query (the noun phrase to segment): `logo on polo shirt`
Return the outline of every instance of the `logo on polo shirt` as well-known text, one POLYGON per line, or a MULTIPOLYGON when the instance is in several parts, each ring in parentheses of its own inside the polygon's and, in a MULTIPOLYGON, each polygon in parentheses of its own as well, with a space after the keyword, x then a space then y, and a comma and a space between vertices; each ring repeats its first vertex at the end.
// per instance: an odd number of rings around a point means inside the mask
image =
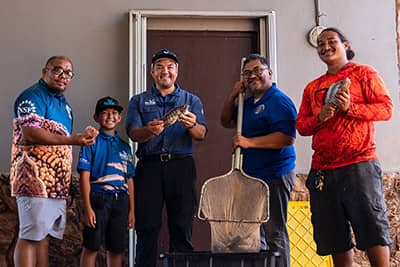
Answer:
POLYGON ((129 155, 124 151, 123 151, 119 153, 120 158, 124 161, 128 161, 129 157, 129 155))
POLYGON ((72 120, 72 111, 71 107, 67 104, 66 106, 66 110, 70 119, 72 120))
POLYGON ((18 117, 24 116, 37 113, 36 112, 36 108, 34 104, 31 100, 25 100, 20 103, 19 104, 17 109, 17 113, 18 117))
POLYGON ((260 104, 262 105, 258 105, 256 108, 254 113, 257 114, 261 113, 263 110, 264 112, 265 106, 264 104, 260 104))
POLYGON ((149 99, 151 100, 144 101, 144 105, 148 106, 152 105, 156 105, 156 101, 153 99, 149 99))

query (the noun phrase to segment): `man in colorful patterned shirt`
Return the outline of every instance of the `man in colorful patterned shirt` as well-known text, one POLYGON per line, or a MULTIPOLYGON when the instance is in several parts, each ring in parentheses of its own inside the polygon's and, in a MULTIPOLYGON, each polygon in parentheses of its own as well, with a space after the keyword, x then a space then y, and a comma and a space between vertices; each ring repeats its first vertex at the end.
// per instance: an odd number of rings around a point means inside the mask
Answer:
POLYGON ((48 266, 48 235, 61 239, 65 228, 66 218, 66 200, 68 196, 71 174, 72 152, 71 145, 91 145, 94 141, 94 137, 86 133, 82 134, 71 135, 73 119, 72 111, 63 94, 69 85, 74 74, 72 68, 71 60, 64 56, 55 56, 48 59, 45 66, 42 70, 42 78, 35 84, 21 93, 16 100, 14 106, 13 136, 10 177, 12 196, 16 196, 17 200, 19 221, 19 236, 14 253, 14 261, 16 267, 35 266, 48 266))

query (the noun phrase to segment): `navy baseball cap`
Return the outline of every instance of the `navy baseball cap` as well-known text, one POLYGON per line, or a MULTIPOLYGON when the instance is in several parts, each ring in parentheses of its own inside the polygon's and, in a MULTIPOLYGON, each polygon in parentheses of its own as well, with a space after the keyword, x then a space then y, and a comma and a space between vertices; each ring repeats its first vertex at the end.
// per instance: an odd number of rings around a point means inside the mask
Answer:
POLYGON ((159 51, 152 56, 152 64, 153 64, 158 60, 162 58, 168 58, 173 60, 178 63, 178 61, 177 57, 175 53, 171 51, 166 49, 163 49, 159 51))
POLYGON ((116 99, 113 98, 109 96, 105 97, 104 97, 98 100, 96 106, 95 110, 95 114, 97 114, 102 111, 108 108, 112 108, 117 110, 120 114, 122 112, 123 108, 116 99))

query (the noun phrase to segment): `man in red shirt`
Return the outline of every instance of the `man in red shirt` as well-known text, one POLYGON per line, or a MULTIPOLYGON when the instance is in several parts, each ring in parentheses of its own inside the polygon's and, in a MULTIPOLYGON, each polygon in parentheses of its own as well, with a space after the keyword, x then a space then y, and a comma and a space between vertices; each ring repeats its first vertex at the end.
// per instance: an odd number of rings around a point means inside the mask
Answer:
POLYGON ((386 213, 386 207, 383 196, 381 171, 376 152, 374 121, 390 120, 392 114, 393 104, 382 79, 372 67, 351 61, 355 54, 350 48, 349 42, 340 31, 334 28, 327 28, 319 35, 317 50, 320 58, 327 66, 327 73, 312 81, 305 88, 295 127, 301 135, 312 136, 312 147, 314 151, 311 169, 306 184, 310 192, 310 199, 314 236, 319 256, 332 254, 335 266, 352 266, 354 245, 351 236, 353 230, 357 243, 357 248, 366 251, 372 266, 389 266, 389 246, 392 242, 389 231, 389 224, 386 213), (331 85, 340 81, 345 82, 331 100, 326 96, 331 85))

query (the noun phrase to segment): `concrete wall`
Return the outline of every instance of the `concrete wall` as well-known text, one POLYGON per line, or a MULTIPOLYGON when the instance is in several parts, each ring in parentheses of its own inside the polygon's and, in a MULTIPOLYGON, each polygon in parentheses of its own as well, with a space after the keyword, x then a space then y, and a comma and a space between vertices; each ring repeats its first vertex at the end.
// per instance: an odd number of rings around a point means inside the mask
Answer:
MULTIPOLYGON (((313 0, 250 0, 244 1, 236 0, 224 1, 205 0, 197 1, 169 0, 167 6, 165 1, 147 0, 86 0, 55 1, 45 0, 30 1, 16 0, 2 0, 0 12, 0 79, 1 83, 0 100, 0 119, 2 126, 0 149, 0 170, 7 172, 9 168, 9 155, 11 139, 12 108, 15 98, 22 90, 38 80, 45 59, 55 54, 64 54, 70 56, 74 63, 76 75, 66 95, 74 110, 75 118, 74 131, 82 131, 88 123, 93 124, 92 115, 96 99, 105 95, 112 95, 120 99, 125 107, 128 101, 128 11, 132 9, 148 9, 242 11, 275 10, 277 15, 278 85, 289 94, 299 107, 303 88, 307 82, 325 71, 324 65, 319 60, 315 50, 305 40, 306 33, 315 25, 313 0)), ((341 28, 348 36, 356 53, 355 60, 372 65, 380 72, 395 102, 395 113, 390 122, 377 123, 377 134, 378 152, 384 171, 398 171, 400 166, 400 156, 396 155, 400 148, 400 140, 397 136, 400 129, 399 116, 398 81, 395 11, 395 1, 357 0, 346 0, 326 1, 321 0, 320 7, 325 16, 321 17, 321 24, 341 28)), ((297 172, 307 172, 311 157, 310 138, 298 137, 296 144, 298 155, 297 172)))

